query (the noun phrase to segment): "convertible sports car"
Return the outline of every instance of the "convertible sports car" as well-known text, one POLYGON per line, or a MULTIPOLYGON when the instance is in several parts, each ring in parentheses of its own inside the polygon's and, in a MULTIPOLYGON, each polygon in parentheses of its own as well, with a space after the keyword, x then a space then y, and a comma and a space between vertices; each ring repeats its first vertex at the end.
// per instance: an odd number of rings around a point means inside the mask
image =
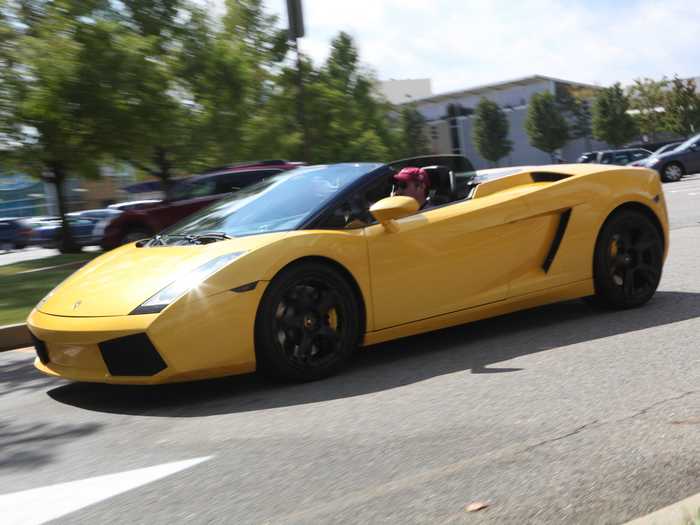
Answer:
POLYGON ((649 169, 585 164, 511 168, 474 172, 464 157, 439 156, 408 159, 384 165, 364 163, 304 167, 261 181, 201 211, 156 236, 123 246, 100 256, 68 278, 39 303, 27 320, 37 351, 36 368, 48 374, 78 381, 151 384, 206 378, 257 371, 292 380, 314 380, 341 370, 358 346, 367 345, 554 302, 590 296, 603 306, 622 309, 643 305, 656 293, 668 247, 668 219, 659 174, 649 169), (431 207, 422 211, 411 197, 392 196, 393 174, 405 166, 424 167, 430 175, 431 207))

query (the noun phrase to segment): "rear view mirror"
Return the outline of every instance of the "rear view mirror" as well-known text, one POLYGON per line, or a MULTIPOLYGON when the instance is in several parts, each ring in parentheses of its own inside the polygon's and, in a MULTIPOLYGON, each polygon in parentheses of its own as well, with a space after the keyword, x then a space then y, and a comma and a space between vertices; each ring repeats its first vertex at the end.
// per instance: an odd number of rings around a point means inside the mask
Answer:
POLYGON ((418 211, 419 207, 418 201, 412 197, 402 196, 393 196, 381 200, 372 205, 369 210, 373 217, 383 225, 387 231, 394 233, 398 231, 398 227, 394 220, 410 215, 418 211))

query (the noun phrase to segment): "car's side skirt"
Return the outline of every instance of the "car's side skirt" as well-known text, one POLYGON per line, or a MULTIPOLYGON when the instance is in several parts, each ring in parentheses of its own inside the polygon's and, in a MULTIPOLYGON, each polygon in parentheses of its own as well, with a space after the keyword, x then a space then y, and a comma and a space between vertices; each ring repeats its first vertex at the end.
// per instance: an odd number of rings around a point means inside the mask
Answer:
POLYGON ((405 337, 467 323, 548 304, 594 295, 594 286, 592 278, 578 282, 538 291, 533 293, 450 313, 377 331, 365 333, 363 347, 405 337))

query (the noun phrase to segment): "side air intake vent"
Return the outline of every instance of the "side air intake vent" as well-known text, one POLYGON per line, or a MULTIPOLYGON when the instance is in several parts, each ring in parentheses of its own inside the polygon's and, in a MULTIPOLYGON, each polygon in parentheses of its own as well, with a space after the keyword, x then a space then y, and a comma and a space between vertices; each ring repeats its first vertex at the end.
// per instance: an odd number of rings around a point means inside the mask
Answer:
POLYGON ((533 182, 539 183, 540 182, 556 182, 570 177, 569 175, 556 173, 544 172, 532 172, 531 175, 533 182))
POLYGON ((152 376, 165 369, 167 365, 157 351, 146 334, 142 333, 111 340, 99 344, 100 351, 110 374, 114 376, 152 376))

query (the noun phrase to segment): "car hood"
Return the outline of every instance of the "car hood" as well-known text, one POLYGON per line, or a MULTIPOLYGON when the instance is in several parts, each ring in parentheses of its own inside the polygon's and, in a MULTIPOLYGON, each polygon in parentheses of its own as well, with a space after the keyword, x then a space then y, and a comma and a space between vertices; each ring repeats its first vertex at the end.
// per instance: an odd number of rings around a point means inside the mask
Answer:
POLYGON ((104 317, 128 315, 141 304, 177 279, 220 255, 236 252, 248 252, 284 237, 284 232, 245 237, 204 245, 152 247, 137 248, 134 244, 127 245, 98 257, 72 275, 52 291, 37 307, 39 311, 51 315, 73 317, 104 317))

